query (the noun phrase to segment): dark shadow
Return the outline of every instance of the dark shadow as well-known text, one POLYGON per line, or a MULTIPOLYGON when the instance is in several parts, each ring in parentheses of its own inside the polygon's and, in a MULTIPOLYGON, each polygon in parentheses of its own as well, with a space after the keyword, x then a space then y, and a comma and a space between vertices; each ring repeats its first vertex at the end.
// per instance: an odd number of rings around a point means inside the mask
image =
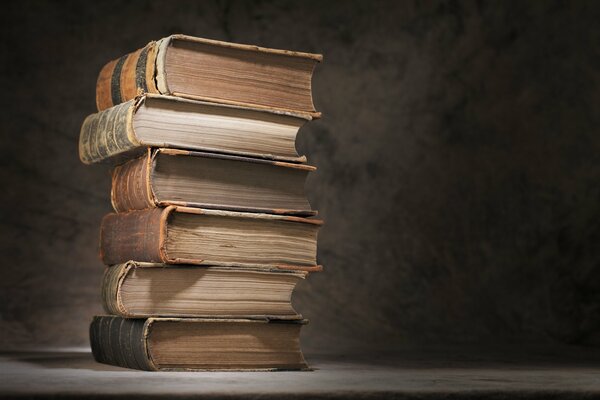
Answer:
POLYGON ((329 354, 305 352, 305 357, 310 366, 319 369, 323 365, 331 364, 393 368, 400 370, 413 369, 450 369, 454 368, 469 369, 531 369, 546 368, 550 369, 567 368, 599 368, 600 374, 600 349, 580 346, 521 344, 513 345, 474 345, 440 346, 419 346, 403 349, 380 350, 381 349, 340 352, 336 354, 329 354))

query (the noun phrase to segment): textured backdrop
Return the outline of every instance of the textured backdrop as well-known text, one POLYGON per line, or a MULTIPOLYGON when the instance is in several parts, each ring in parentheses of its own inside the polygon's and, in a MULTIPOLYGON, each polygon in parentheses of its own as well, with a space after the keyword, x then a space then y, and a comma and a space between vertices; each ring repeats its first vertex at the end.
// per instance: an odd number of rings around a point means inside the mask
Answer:
POLYGON ((600 2, 524 1, 478 2, 218 1, 39 2, 11 1, 3 5, 0 79, 2 119, 0 174, 4 185, 0 223, 3 260, 0 299, 0 345, 87 345, 87 326, 92 315, 101 312, 99 286, 103 268, 97 257, 98 228, 102 215, 109 211, 109 175, 105 166, 86 167, 78 162, 77 139, 84 116, 95 111, 94 92, 96 75, 104 63, 166 35, 176 33, 325 54, 314 78, 314 101, 325 117, 304 127, 296 145, 319 170, 307 183, 309 200, 326 222, 319 239, 319 260, 327 269, 304 282, 294 300, 298 310, 312 320, 303 337, 306 350, 321 351, 428 343, 540 341, 600 345, 600 90, 600 2))

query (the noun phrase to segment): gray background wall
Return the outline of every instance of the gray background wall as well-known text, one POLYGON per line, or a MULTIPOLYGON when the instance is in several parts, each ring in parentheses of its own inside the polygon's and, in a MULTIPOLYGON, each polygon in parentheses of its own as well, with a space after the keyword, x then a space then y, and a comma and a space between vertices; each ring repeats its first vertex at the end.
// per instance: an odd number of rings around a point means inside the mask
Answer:
POLYGON ((308 196, 326 222, 319 239, 319 259, 327 269, 304 283, 295 297, 296 307, 312 321, 303 338, 306 350, 317 351, 463 342, 538 342, 600 345, 600 138, 599 131, 600 11, 599 2, 525 1, 373 1, 357 2, 335 1, 224 1, 40 2, 22 1, 3 4, 1 19, 2 140, 0 144, 2 273, 0 299, 1 347, 43 345, 87 345, 87 325, 92 315, 101 312, 98 289, 103 268, 96 255, 99 222, 109 208, 109 176, 106 167, 80 165, 77 154, 78 129, 85 116, 95 110, 94 93, 96 75, 104 63, 160 37, 179 32, 198 36, 325 54, 313 80, 316 104, 325 117, 304 127, 296 145, 320 169, 307 183, 308 196))

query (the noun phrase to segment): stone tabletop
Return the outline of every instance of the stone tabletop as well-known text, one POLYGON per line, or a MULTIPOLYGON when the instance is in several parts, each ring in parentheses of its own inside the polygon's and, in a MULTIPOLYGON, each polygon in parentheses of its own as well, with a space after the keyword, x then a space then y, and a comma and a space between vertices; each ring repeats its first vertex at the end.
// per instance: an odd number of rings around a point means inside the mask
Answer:
POLYGON ((453 398, 585 398, 600 397, 600 364, 597 352, 579 349, 562 353, 538 351, 521 352, 460 350, 431 349, 404 351, 378 355, 366 354, 349 356, 337 355, 307 355, 314 372, 147 372, 128 370, 95 363, 87 349, 46 349, 31 351, 7 351, 0 354, 0 396, 5 397, 41 397, 64 398, 84 395, 91 398, 127 396, 137 398, 145 397, 184 398, 291 398, 453 398))

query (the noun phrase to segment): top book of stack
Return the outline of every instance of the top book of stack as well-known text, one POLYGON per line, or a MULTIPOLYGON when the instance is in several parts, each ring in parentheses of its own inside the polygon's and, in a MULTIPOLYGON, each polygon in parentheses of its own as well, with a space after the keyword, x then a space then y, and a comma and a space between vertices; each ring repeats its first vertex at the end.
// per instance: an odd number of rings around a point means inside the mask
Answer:
POLYGON ((314 106, 312 98, 311 81, 315 65, 322 60, 322 55, 264 48, 256 46, 230 43, 177 34, 150 43, 143 48, 105 64, 99 75, 96 90, 96 103, 99 111, 130 100, 143 93, 160 94, 196 100, 298 114, 304 114, 314 118, 320 117, 314 106))

